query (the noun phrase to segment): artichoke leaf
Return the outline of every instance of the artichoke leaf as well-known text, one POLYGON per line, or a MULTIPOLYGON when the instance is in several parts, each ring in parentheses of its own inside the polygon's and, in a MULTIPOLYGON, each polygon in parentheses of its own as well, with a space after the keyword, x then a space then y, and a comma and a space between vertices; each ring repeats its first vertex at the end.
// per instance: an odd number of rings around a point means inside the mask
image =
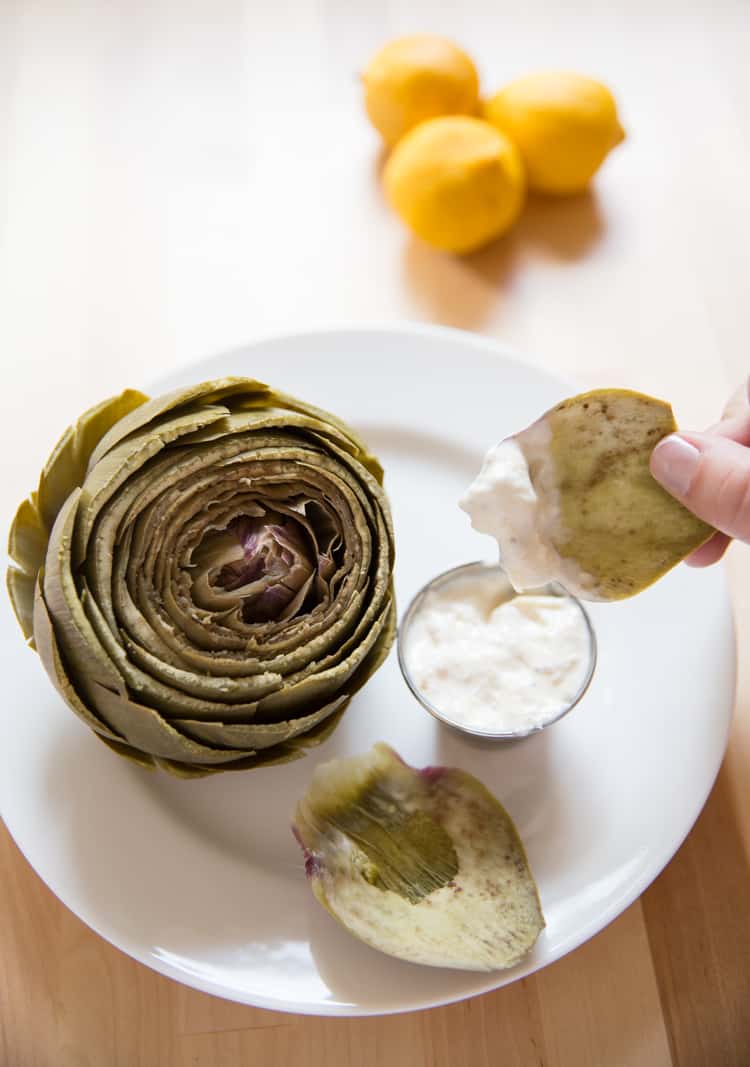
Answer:
POLYGON ((711 536, 714 529, 695 517, 655 481, 649 470, 649 457, 657 441, 678 428, 669 404, 628 390, 608 389, 589 392, 562 402, 547 416, 551 433, 551 454, 560 484, 561 529, 557 547, 562 557, 576 564, 594 580, 591 594, 596 599, 621 599, 643 590, 711 536))
POLYGON ((154 654, 132 642, 128 637, 122 636, 125 651, 131 662, 140 667, 146 678, 159 680, 171 691, 177 690, 172 706, 178 708, 181 693, 206 700, 229 704, 260 700, 280 690, 284 683, 284 678, 279 674, 268 672, 240 677, 220 676, 206 677, 161 661, 154 654))
POLYGON ((119 692, 125 693, 125 684, 111 656, 101 643, 84 610, 70 567, 72 538, 81 489, 75 489, 68 498, 59 513, 52 531, 43 578, 42 588, 45 605, 54 626, 60 647, 81 690, 91 703, 97 691, 90 688, 93 681, 119 692))
POLYGON ((35 493, 21 503, 14 518, 9 534, 8 553, 19 569, 34 581, 44 562, 48 541, 49 531, 41 515, 37 502, 37 494, 35 493))
POLYGON ((258 712, 267 718, 299 705, 319 701, 333 693, 337 688, 344 687, 375 645, 382 631, 387 628, 390 617, 391 605, 389 604, 381 615, 372 622, 366 635, 346 660, 326 669, 307 675, 297 682, 290 682, 275 692, 259 701, 258 712))
POLYGON ((199 411, 186 413, 165 421, 157 430, 128 438, 111 450, 96 465, 86 477, 81 490, 80 513, 76 527, 74 547, 74 564, 79 567, 86 557, 88 541, 98 513, 106 501, 137 471, 169 444, 194 427, 208 424, 221 416, 221 409, 210 407, 199 411))
POLYGON ((305 752, 282 745, 278 745, 249 757, 241 757, 220 765, 194 764, 164 759, 156 759, 157 764, 165 770, 176 777, 187 779, 199 778, 225 771, 238 771, 278 766, 304 758, 305 752))
POLYGON ((38 488, 19 506, 9 532, 8 552, 17 567, 30 581, 8 575, 8 587, 12 603, 25 635, 29 639, 28 625, 33 612, 33 591, 38 574, 43 565, 50 531, 62 505, 72 490, 81 484, 90 454, 96 443, 109 427, 124 415, 147 400, 144 394, 133 390, 126 390, 119 395, 94 406, 82 415, 73 426, 67 429, 53 451, 41 474, 38 488))
MULTIPOLYGON (((294 631, 299 635, 289 651, 277 651, 276 644, 265 647, 257 641, 244 643, 237 638, 237 651, 229 652, 225 643, 218 639, 214 649, 198 647, 189 640, 190 627, 186 625, 183 631, 175 630, 166 617, 162 617, 146 599, 142 604, 144 617, 153 629, 153 641, 160 640, 175 659, 207 674, 241 675, 266 671, 285 675, 300 672, 309 664, 320 659, 331 646, 344 639, 361 615, 362 595, 356 590, 343 610, 331 612, 322 628, 301 626, 294 631)), ((195 621, 196 642, 205 638, 205 628, 195 621)), ((134 634, 134 628, 129 618, 124 619, 127 631, 140 643, 145 643, 134 634)))
POLYGON ((520 838, 509 815, 493 795, 473 776, 452 767, 411 768, 388 746, 378 742, 370 753, 317 766, 307 793, 298 804, 292 828, 305 853, 306 871, 315 897, 355 936, 385 953, 419 964, 486 971, 514 966, 528 953, 545 925, 538 894, 520 838))
MULTIPOLYGON (((368 606, 359 616, 353 631, 347 638, 342 637, 337 643, 335 651, 316 660, 313 665, 316 677, 322 679, 332 676, 332 672, 340 665, 348 663, 350 653, 355 649, 361 649, 364 635, 376 629, 374 644, 384 620, 377 622, 376 618, 384 603, 391 603, 393 592, 387 564, 382 558, 378 565, 368 606)), ((287 675, 287 685, 291 686, 305 678, 310 672, 309 666, 297 675, 287 675)), ((384 535, 376 539, 382 553, 386 543, 384 535)), ((268 709, 269 703, 264 700, 263 705, 264 710, 268 709)))
MULTIPOLYGON (((298 443, 309 448, 315 446, 317 437, 322 437, 325 442, 334 442, 350 454, 358 455, 359 451, 348 436, 334 427, 304 413, 299 413, 279 407, 232 411, 219 422, 208 428, 197 431, 185 439, 186 444, 206 444, 218 439, 225 439, 252 431, 254 436, 261 437, 261 431, 267 432, 283 426, 284 435, 276 435, 276 442, 283 447, 295 439, 286 430, 299 431, 298 443)), ((319 446, 320 451, 326 446, 319 446)))
POLYGON ((389 507, 383 507, 384 494, 382 489, 382 467, 376 461, 376 466, 381 473, 379 478, 369 468, 358 479, 356 470, 347 454, 337 450, 335 446, 331 444, 329 451, 337 456, 353 476, 354 484, 361 482, 365 499, 372 502, 373 510, 377 510, 380 519, 384 522, 388 535, 389 544, 391 551, 395 551, 395 536, 392 519, 389 507))
POLYGON ((84 723, 99 735, 115 740, 120 740, 119 736, 105 719, 88 707, 66 671, 50 617, 45 604, 40 585, 38 583, 34 606, 34 633, 38 653, 51 681, 66 703, 84 723))
POLYGON ((104 736, 100 734, 96 734, 99 740, 103 742, 109 748, 117 754, 127 759, 142 768, 153 772, 157 766, 157 760, 153 757, 125 743, 104 736))
POLYGON ((252 748, 259 751, 280 743, 307 732, 341 708, 349 698, 345 696, 340 696, 316 711, 298 718, 276 723, 205 723, 188 720, 173 720, 173 724, 190 737, 215 745, 230 745, 234 748, 252 748))
MULTIPOLYGON (((129 658, 123 644, 124 636, 110 632, 104 617, 95 599, 84 592, 81 601, 86 621, 91 628, 99 647, 110 657, 111 662, 115 663, 127 688, 123 691, 121 682, 120 693, 130 691, 149 703, 168 719, 175 717, 190 717, 207 721, 223 721, 223 719, 251 720, 257 715, 258 701, 239 703, 226 703, 200 698, 178 689, 149 674, 129 658)), ((284 679, 280 679, 277 684, 281 685, 284 679)))
POLYGON ((395 595, 392 584, 388 585, 390 594, 388 610, 383 628, 370 651, 347 686, 347 690, 350 695, 355 694, 386 660, 392 648, 397 631, 397 617, 395 595))
POLYGON ((301 402, 295 398, 277 391, 274 395, 279 404, 288 410, 302 412, 320 420, 324 425, 329 424, 337 429, 347 438, 354 450, 354 457, 377 482, 382 487, 384 475, 382 466, 374 455, 370 453, 365 443, 346 423, 329 413, 315 406, 301 402))
POLYGON ((268 749, 259 751, 252 757, 240 758, 236 761, 219 766, 189 765, 157 760, 158 764, 179 777, 203 777, 207 775, 225 771, 237 771, 282 765, 301 759, 306 755, 308 749, 316 747, 325 742, 336 728, 350 700, 346 697, 339 707, 308 732, 292 738, 285 742, 268 749))
POLYGON ((34 593, 36 582, 35 577, 11 565, 6 572, 6 584, 13 611, 27 641, 33 641, 33 615, 34 593))
POLYGON ((97 701, 108 721, 115 727, 122 738, 134 747, 155 756, 187 762, 197 762, 209 764, 218 764, 253 755, 253 751, 218 748, 200 743, 185 735, 156 711, 131 698, 125 698, 103 687, 97 701))
POLYGON ((218 405, 237 393, 253 393, 261 397, 270 395, 270 390, 262 383, 249 379, 228 377, 188 387, 181 388, 153 399, 119 420, 100 440, 90 458, 89 469, 97 466, 103 457, 125 439, 145 429, 151 424, 159 422, 161 416, 199 402, 202 407, 218 405))
POLYGON ((111 515, 104 511, 109 526, 119 528, 121 521, 133 521, 140 511, 148 510, 156 498, 174 494, 180 486, 180 509, 183 514, 197 514, 207 503, 204 493, 209 493, 213 503, 224 481, 236 491, 237 484, 244 479, 253 486, 253 492, 272 497, 277 493, 306 492, 325 494, 337 490, 336 497, 344 493, 350 499, 355 495, 368 520, 375 521, 371 502, 348 472, 321 457, 297 448, 269 449, 250 457, 232 452, 230 446, 225 443, 205 450, 200 459, 189 457, 176 460, 172 453, 148 467, 144 473, 131 479, 114 504, 116 508, 111 515), (289 466, 295 468, 295 484, 290 483, 289 466), (225 470, 219 476, 215 467, 225 463, 225 470), (206 472, 200 477, 196 477, 202 468, 206 472), (169 473, 169 482, 163 477, 169 473), (129 513, 122 519, 124 510, 129 513))
POLYGON ((90 456, 100 439, 115 425, 147 402, 148 397, 136 390, 125 390, 120 394, 90 408, 75 423, 64 432, 46 463, 41 475, 37 492, 39 509, 46 527, 50 531, 60 509, 72 490, 82 485, 90 456))

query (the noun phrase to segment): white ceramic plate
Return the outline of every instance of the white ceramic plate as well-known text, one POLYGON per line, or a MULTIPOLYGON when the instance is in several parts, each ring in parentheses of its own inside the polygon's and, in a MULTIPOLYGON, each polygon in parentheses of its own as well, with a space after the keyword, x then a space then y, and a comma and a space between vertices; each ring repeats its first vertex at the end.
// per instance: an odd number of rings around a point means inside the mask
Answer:
MULTIPOLYGON (((261 1007, 330 1015, 360 1015, 425 1008, 493 989, 546 966, 603 928, 642 892, 678 848, 706 800, 725 748, 734 690, 734 640, 722 571, 677 569, 651 590, 628 602, 591 609, 601 652, 596 677, 583 703, 557 725, 524 741, 494 748, 457 735, 420 709, 400 677, 395 653, 355 699, 333 737, 313 755, 287 766, 186 781, 143 771, 110 753, 62 706, 34 654, 26 650, 6 604, 2 616, 3 725, 0 752, 0 809, 11 833, 36 871, 67 906, 108 941, 154 969, 204 991, 261 1007), (357 942, 317 905, 305 883, 301 855, 289 831, 289 817, 317 762, 365 750, 377 739, 387 740, 412 764, 454 764, 473 772, 496 793, 516 821, 540 889, 547 926, 530 957, 513 971, 486 975, 419 967, 391 959, 357 942)), ((571 389, 566 385, 509 357, 500 346, 448 329, 400 328, 337 331, 276 338, 192 366, 157 385, 165 388, 226 374, 256 376, 341 415, 361 431, 385 465, 397 536, 397 592, 402 609, 425 580, 450 566, 492 553, 490 543, 472 531, 455 502, 491 443, 524 425, 571 389)))

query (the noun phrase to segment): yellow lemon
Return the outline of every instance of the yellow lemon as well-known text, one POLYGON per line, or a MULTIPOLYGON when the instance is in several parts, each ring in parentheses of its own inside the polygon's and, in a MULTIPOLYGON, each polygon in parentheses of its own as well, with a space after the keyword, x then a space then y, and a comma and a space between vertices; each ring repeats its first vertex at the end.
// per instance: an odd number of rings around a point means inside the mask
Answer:
POLYGON ((525 184, 522 161, 516 148, 510 140, 484 120, 463 116, 445 116, 423 122, 403 137, 388 160, 384 172, 386 194, 399 216, 420 238, 437 248, 456 253, 468 252, 499 236, 513 224, 523 205, 525 184))
POLYGON ((525 165, 529 187, 542 193, 573 194, 585 188, 610 151, 626 136, 619 122, 614 98, 606 86, 592 79, 574 73, 548 72, 528 75, 511 82, 484 104, 484 114, 488 121, 510 137, 518 146, 525 165))
POLYGON ((391 146, 419 122, 439 115, 477 113, 479 105, 479 83, 477 71, 470 57, 450 41, 434 35, 420 34, 398 38, 388 43, 372 58, 363 75, 366 109, 371 122, 380 133, 387 145, 391 146))

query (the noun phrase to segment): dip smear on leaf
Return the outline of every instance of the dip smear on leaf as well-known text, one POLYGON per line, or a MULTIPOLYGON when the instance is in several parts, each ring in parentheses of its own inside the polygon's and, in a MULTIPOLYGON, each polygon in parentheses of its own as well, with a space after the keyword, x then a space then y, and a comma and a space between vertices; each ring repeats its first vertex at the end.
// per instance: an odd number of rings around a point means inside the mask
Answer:
POLYGON ((623 389, 599 389, 563 401, 530 426, 489 451, 479 475, 461 502, 477 530, 496 536, 508 575, 517 589, 533 588, 557 579, 573 594, 589 600, 616 600, 634 595, 652 584, 713 534, 712 528, 694 516, 657 483, 649 471, 650 454, 659 440, 678 429, 668 403, 623 389))

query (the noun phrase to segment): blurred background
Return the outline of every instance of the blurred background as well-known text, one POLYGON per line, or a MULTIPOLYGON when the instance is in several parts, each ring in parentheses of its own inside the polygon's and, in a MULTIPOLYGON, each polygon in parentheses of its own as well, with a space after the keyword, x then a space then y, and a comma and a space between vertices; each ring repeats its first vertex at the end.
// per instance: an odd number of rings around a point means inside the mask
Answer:
MULTIPOLYGON (((1 358, 15 385, 2 397, 4 434, 20 408, 48 390, 66 412, 28 461, 32 472, 65 419, 108 391, 267 332, 326 324, 410 318, 491 333, 549 367, 598 383, 626 381, 680 398, 680 379, 708 370, 699 411, 685 401, 682 422, 712 418, 727 386, 747 370, 742 338, 750 292, 747 192, 750 118, 750 25, 745 2, 576 2, 472 0, 451 4, 327 0, 94 2, 6 0, 0 7, 1 358), (487 92, 528 69, 563 67, 590 73, 613 88, 628 136, 599 173, 589 194, 567 201, 535 201, 508 238, 464 260, 439 254, 411 239, 384 203, 378 182, 379 140, 364 116, 359 73, 374 50, 392 35, 424 29, 452 37, 475 57, 487 92)), ((23 487, 3 451, 3 481, 23 487)))

